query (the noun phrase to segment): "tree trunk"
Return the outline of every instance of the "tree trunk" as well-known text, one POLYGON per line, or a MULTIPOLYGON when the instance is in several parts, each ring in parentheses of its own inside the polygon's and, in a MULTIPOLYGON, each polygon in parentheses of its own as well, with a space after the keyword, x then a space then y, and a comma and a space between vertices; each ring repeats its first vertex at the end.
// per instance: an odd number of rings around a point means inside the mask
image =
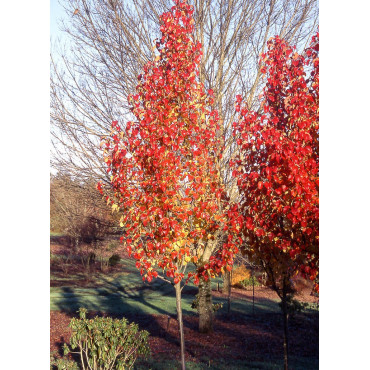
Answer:
POLYGON ((231 290, 232 276, 232 272, 230 271, 226 271, 223 277, 223 293, 228 295, 228 303, 227 310, 228 314, 230 314, 231 306, 231 290))
POLYGON ((254 268, 252 268, 252 280, 253 294, 252 309, 252 313, 254 317, 255 311, 255 281, 254 268))
POLYGON ((185 343, 184 339, 183 322, 182 314, 181 297, 181 291, 180 282, 175 285, 176 297, 176 304, 178 320, 180 337, 181 358, 181 370, 185 370, 185 343))
POLYGON ((204 333, 209 333, 213 332, 213 310, 212 299, 211 284, 211 280, 206 281, 202 278, 200 278, 199 283, 199 289, 198 298, 199 306, 198 304, 199 322, 199 332, 204 333))
POLYGON ((284 370, 288 370, 288 322, 287 303, 287 295, 284 288, 282 299, 282 310, 283 316, 284 336, 284 370))
POLYGON ((224 294, 228 294, 231 287, 231 273, 230 271, 226 271, 223 276, 223 286, 222 291, 224 294))

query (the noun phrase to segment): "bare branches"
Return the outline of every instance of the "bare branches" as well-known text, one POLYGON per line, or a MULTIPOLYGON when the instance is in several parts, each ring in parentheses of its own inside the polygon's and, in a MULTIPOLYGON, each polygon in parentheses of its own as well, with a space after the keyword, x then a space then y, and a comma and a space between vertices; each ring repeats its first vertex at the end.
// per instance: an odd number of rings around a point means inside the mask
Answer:
POLYGON ((90 238, 101 238, 111 229, 114 223, 114 219, 106 205, 99 194, 95 189, 95 182, 82 182, 72 178, 67 175, 59 174, 51 178, 50 195, 50 206, 52 227, 64 232, 68 235, 75 239, 90 238))
MULTIPOLYGON (((71 15, 70 21, 64 23, 63 28, 69 39, 69 51, 62 51, 60 58, 51 57, 51 90, 52 166, 83 177, 107 180, 99 148, 100 138, 110 134, 111 121, 119 119, 122 125, 132 117, 127 98, 128 94, 135 92, 137 78, 146 63, 154 57, 153 40, 159 36, 159 14, 173 6, 172 0, 66 0, 63 4, 67 14, 71 15)), ((202 43, 203 55, 200 78, 207 89, 214 89, 216 106, 223 124, 218 135, 223 139, 224 147, 223 157, 220 163, 220 171, 230 196, 233 194, 233 182, 227 165, 235 150, 231 124, 235 119, 234 101, 236 93, 243 95, 251 108, 256 107, 262 83, 258 60, 268 38, 277 34, 293 43, 303 47, 318 23, 318 9, 316 0, 194 0, 196 26, 194 37, 202 43)))

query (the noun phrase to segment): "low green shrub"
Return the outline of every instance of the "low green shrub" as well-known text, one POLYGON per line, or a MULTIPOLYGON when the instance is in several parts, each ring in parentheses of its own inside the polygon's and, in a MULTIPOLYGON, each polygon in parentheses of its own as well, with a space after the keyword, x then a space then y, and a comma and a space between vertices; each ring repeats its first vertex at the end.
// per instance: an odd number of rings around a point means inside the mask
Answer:
MULTIPOLYGON (((147 341, 149 334, 146 330, 139 331, 137 324, 128 322, 124 317, 122 320, 117 319, 98 317, 91 319, 86 319, 87 310, 83 308, 79 309, 80 319, 73 318, 68 326, 72 329, 72 333, 69 346, 64 343, 64 354, 73 353, 77 353, 80 357, 83 369, 103 370, 104 369, 115 369, 120 370, 132 368, 139 354, 140 355, 148 355, 150 351, 147 341)), ((67 367, 64 369, 73 369, 67 367)))
MULTIPOLYGON (((293 298, 293 296, 288 296, 287 299, 287 307, 288 315, 292 317, 297 313, 300 313, 305 310, 309 308, 309 303, 303 302, 301 302, 293 298)), ((280 308, 282 308, 282 302, 279 303, 280 308)))
POLYGON ((250 277, 239 282, 240 285, 245 288, 249 288, 253 286, 261 286, 261 284, 257 278, 255 277, 257 276, 250 276, 250 277))
POLYGON ((120 260, 120 256, 118 254, 114 254, 109 258, 109 261, 108 262, 110 266, 116 266, 119 262, 120 260))
POLYGON ((56 367, 57 370, 79 370, 79 368, 76 362, 72 360, 69 360, 65 358, 61 358, 54 360, 51 364, 55 366, 50 368, 54 369, 56 367))

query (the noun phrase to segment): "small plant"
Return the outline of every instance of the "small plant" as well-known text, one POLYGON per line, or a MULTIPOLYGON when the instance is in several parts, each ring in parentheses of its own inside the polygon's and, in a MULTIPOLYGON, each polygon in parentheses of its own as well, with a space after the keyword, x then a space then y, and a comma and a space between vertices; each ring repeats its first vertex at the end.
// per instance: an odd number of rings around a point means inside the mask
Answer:
MULTIPOLYGON (((288 315, 292 317, 297 313, 299 313, 303 311, 304 310, 309 308, 309 304, 307 303, 301 302, 295 299, 291 296, 288 296, 287 299, 287 307, 288 315)), ((279 306, 282 307, 282 302, 281 303, 280 301, 279 306)))
POLYGON ((118 254, 114 254, 109 258, 109 262, 108 262, 110 266, 116 266, 118 264, 120 260, 120 256, 118 254))
POLYGON ((319 304, 318 302, 315 302, 311 303, 305 303, 307 304, 306 309, 309 310, 319 310, 319 304))
POLYGON ((255 277, 257 276, 252 276, 248 278, 241 281, 240 280, 240 285, 241 283, 242 287, 247 288, 254 286, 261 286, 261 284, 257 278, 255 277))
MULTIPOLYGON (((96 370, 115 369, 120 370, 132 368, 139 354, 140 355, 148 355, 150 351, 147 341, 149 334, 146 330, 139 331, 137 324, 128 322, 124 317, 122 320, 114 319, 109 317, 105 318, 96 317, 93 319, 86 319, 87 310, 81 307, 79 311, 80 319, 73 318, 68 326, 72 329, 72 333, 69 347, 64 343, 64 354, 72 353, 76 353, 80 355, 82 369, 96 370), (79 350, 76 352, 71 352, 75 349, 79 350)), ((68 370, 73 368, 64 368, 68 370)))
POLYGON ((79 370, 77 363, 75 361, 67 359, 66 357, 61 358, 57 358, 56 355, 56 351, 52 351, 50 355, 50 369, 53 370, 55 369, 60 370, 79 370))
POLYGON ((59 358, 61 359, 57 359, 54 364, 57 368, 59 370, 79 370, 77 363, 75 361, 66 359, 67 358, 59 358))

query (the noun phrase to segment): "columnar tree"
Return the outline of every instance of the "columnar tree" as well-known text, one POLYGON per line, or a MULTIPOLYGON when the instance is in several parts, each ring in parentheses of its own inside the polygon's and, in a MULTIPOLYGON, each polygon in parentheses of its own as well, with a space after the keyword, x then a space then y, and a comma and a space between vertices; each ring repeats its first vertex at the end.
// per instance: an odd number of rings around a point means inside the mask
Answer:
POLYGON ((233 174, 236 178, 239 191, 242 196, 240 208, 244 218, 243 232, 248 248, 244 251, 252 261, 256 261, 264 267, 271 285, 281 299, 284 322, 284 339, 285 369, 288 365, 287 314, 287 301, 293 290, 291 278, 300 272, 306 277, 316 281, 316 288, 318 291, 319 220, 319 56, 319 33, 312 38, 311 46, 301 55, 292 47, 278 37, 269 40, 267 53, 261 55, 261 70, 266 74, 267 82, 261 95, 262 101, 259 111, 250 111, 241 96, 237 96, 236 110, 240 113, 239 121, 234 123, 235 132, 238 136, 237 144, 241 152, 232 164, 234 168, 233 174))
MULTIPOLYGON (((234 254, 238 251, 235 245, 236 234, 242 221, 237 218, 236 207, 229 205, 220 173, 219 161, 223 148, 216 133, 219 128, 218 112, 212 108, 214 102, 212 90, 205 93, 203 84, 199 82, 199 65, 202 55, 200 43, 193 40, 194 21, 192 16, 194 9, 186 0, 177 0, 171 10, 161 15, 161 38, 154 40, 155 59, 147 63, 143 73, 139 75, 135 94, 128 96, 136 120, 127 122, 124 128, 117 120, 113 122, 111 135, 103 141, 106 163, 111 177, 111 189, 106 189, 107 201, 113 209, 121 213, 120 224, 128 238, 120 238, 127 246, 128 253, 134 257, 143 279, 149 282, 158 277, 174 285, 181 342, 182 366, 185 367, 181 301, 181 292, 185 284, 192 279, 197 284, 206 284, 216 275, 232 268, 234 254), (222 232, 229 234, 226 241, 219 246, 217 235, 222 232)), ((100 191, 104 193, 103 185, 98 184, 100 191)))

